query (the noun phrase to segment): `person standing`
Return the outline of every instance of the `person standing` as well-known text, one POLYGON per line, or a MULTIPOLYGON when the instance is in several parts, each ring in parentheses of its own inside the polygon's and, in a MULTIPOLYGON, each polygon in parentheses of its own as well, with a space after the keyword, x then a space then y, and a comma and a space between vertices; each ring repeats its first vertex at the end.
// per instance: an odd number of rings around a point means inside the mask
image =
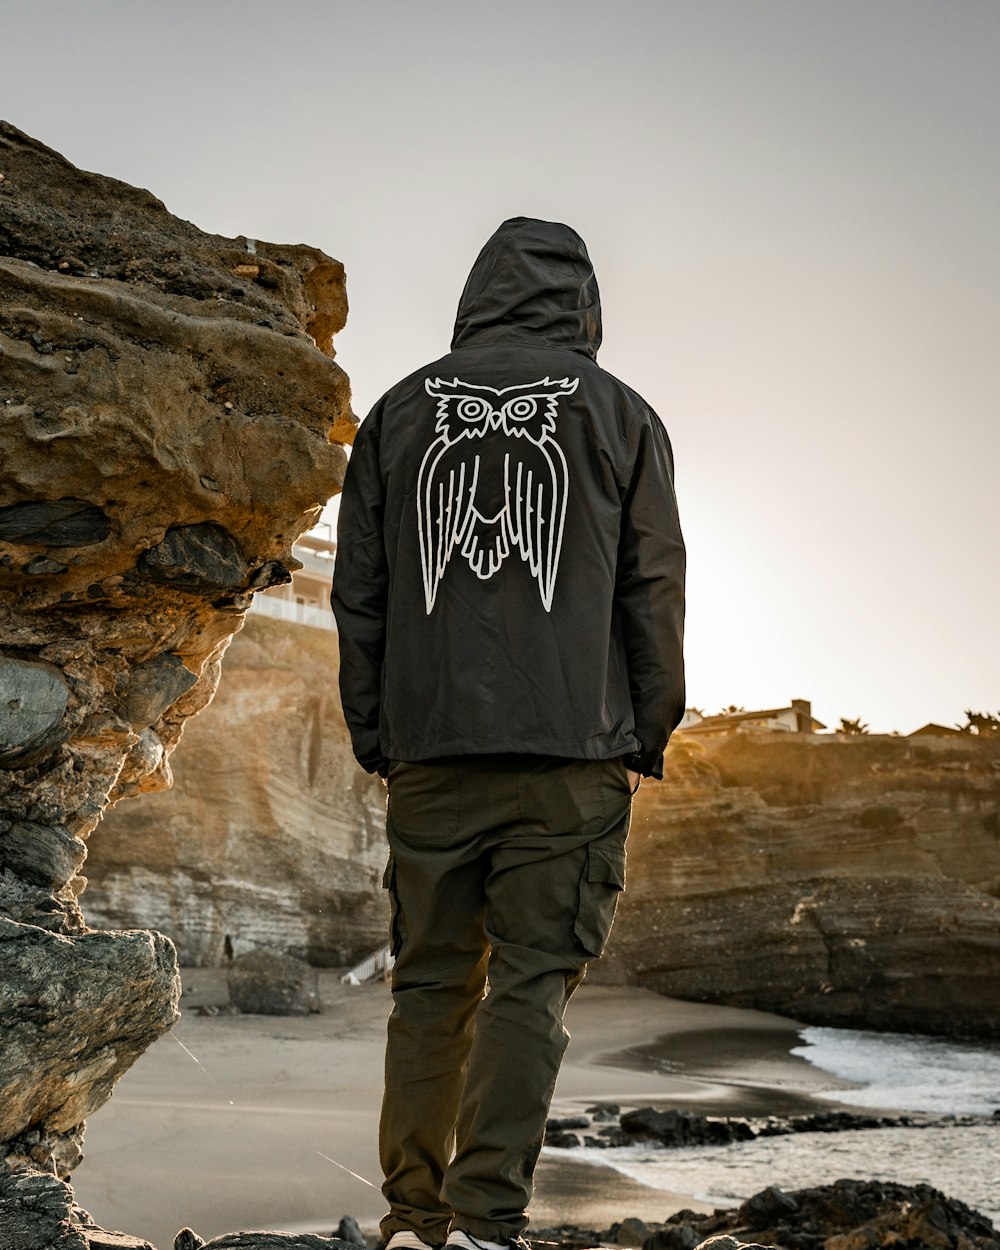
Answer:
POLYGON ((684 547, 675 502, 671 445, 658 417, 639 395, 596 365, 602 327, 598 287, 583 240, 563 224, 521 217, 503 222, 478 256, 461 296, 451 352, 401 381, 379 400, 358 431, 343 489, 332 597, 341 641, 340 689, 358 763, 386 780, 394 1004, 388 1025, 380 1149, 389 1212, 380 1225, 389 1250, 447 1245, 466 1250, 515 1244, 527 1227, 534 1169, 567 1036, 562 1022, 566 1003, 606 944, 625 877, 625 846, 633 794, 642 776, 662 777, 663 751, 683 712, 684 547))

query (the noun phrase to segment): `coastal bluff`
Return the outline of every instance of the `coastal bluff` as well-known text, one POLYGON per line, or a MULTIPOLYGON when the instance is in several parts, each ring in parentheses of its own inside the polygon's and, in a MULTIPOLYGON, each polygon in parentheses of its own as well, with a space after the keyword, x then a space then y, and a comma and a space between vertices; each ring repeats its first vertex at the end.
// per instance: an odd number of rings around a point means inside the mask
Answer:
POLYGON ((809 1023, 985 1038, 1000 1035, 1000 741, 971 735, 950 737, 848 736, 761 732, 731 734, 708 742, 676 734, 667 754, 665 784, 642 786, 636 801, 629 843, 628 886, 605 959, 595 972, 601 979, 650 988, 671 996, 775 1011, 809 1023))
MULTIPOLYGON (((668 749, 664 783, 644 783, 636 798, 628 847, 628 883, 606 956, 590 972, 591 980, 645 987, 676 997, 776 1011, 807 1022, 990 1038, 997 1036, 1000 965, 1000 744, 984 737, 917 738, 749 732, 708 739, 677 733, 668 749)), ((263 946, 283 950, 321 966, 344 966, 384 942, 386 906, 380 884, 385 857, 383 788, 354 765, 336 694, 337 637, 333 632, 255 616, 231 648, 216 701, 189 729, 173 763, 179 783, 171 791, 111 812, 91 853, 88 905, 104 924, 153 926, 172 936, 185 964, 221 963, 227 934, 236 954, 263 946)))
POLYGON ((215 966, 253 950, 273 949, 327 968, 353 964, 385 941, 387 914, 381 881, 386 859, 384 786, 356 766, 337 695, 338 634, 251 613, 227 652, 224 674, 212 705, 189 725, 173 762, 174 788, 109 812, 90 852, 87 912, 109 927, 149 926, 170 935, 184 966, 215 966))

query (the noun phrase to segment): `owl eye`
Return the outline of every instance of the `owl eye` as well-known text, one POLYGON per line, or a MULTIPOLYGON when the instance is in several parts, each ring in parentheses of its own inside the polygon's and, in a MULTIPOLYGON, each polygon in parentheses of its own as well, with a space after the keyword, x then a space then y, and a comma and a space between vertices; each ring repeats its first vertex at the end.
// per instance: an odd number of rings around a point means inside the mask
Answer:
POLYGON ((537 402, 535 398, 529 397, 522 397, 511 401, 506 405, 504 411, 508 417, 521 421, 529 419, 537 414, 537 402))
POLYGON ((480 421, 491 413, 491 406, 486 400, 476 397, 461 398, 456 408, 457 414, 460 418, 468 422, 475 422, 480 421))

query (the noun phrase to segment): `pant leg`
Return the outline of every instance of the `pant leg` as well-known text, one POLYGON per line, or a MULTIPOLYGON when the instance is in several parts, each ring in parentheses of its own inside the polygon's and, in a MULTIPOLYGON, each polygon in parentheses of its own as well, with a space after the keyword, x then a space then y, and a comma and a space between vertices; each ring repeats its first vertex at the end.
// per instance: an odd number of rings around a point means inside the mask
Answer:
POLYGON ((395 961, 392 982, 394 1005, 388 1024, 384 1092, 379 1141, 389 1212, 381 1226, 384 1238, 401 1229, 411 1229, 429 1243, 442 1243, 447 1236, 453 1212, 441 1195, 443 1177, 451 1154, 475 1012, 484 992, 488 946, 484 931, 485 863, 480 859, 474 834, 461 825, 457 776, 453 766, 430 764, 392 766, 386 827, 391 854, 386 876, 393 907, 392 932, 395 961))
POLYGON ((445 1176, 443 1195, 455 1214, 455 1225, 479 1238, 501 1241, 526 1229, 533 1176, 558 1071, 568 1040, 562 1017, 569 997, 583 979, 588 961, 603 952, 624 878, 624 854, 632 801, 622 761, 541 761, 518 778, 519 820, 489 832, 485 924, 490 946, 488 995, 478 1006, 457 1131, 456 1155, 445 1176))

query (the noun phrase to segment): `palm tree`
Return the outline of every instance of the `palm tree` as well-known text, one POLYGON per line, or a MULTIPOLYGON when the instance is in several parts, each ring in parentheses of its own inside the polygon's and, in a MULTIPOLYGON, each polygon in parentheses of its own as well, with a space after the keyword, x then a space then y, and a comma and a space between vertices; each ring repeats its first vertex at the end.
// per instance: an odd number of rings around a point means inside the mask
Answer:
POLYGON ((983 736, 991 736, 1000 734, 1000 712, 995 715, 987 713, 975 712, 967 708, 964 713, 967 719, 966 724, 959 726, 961 732, 983 736))

